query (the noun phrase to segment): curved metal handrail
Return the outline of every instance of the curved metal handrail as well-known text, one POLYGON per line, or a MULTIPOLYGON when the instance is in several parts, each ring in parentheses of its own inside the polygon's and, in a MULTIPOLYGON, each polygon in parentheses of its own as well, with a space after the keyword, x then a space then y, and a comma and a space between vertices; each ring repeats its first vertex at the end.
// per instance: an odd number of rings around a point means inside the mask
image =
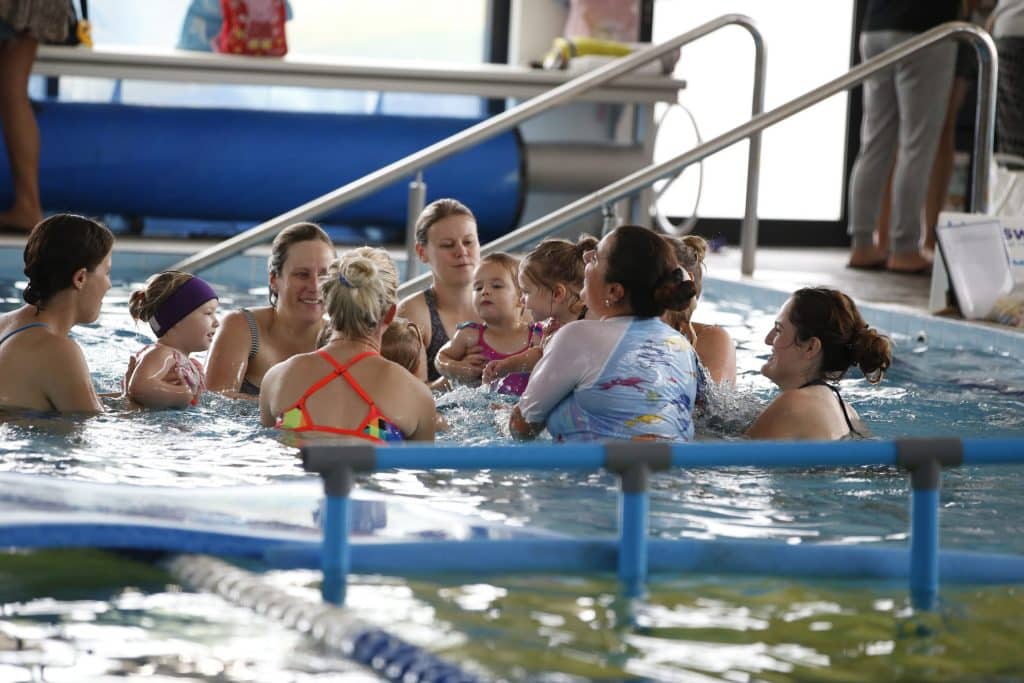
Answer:
MULTIPOLYGON (((449 137, 326 194, 197 253, 175 264, 174 269, 192 272, 208 267, 262 241, 282 228, 292 223, 313 218, 407 177, 437 161, 511 128, 539 113, 568 102, 583 93, 657 59, 686 44, 726 26, 737 25, 746 28, 755 41, 756 52, 754 99, 755 115, 763 110, 764 47, 761 35, 752 19, 742 14, 726 14, 662 43, 616 60, 449 137)), ((757 164, 748 171, 754 178, 756 203, 757 164)), ((753 137, 751 159, 759 160, 759 144, 755 155, 753 137)))
MULTIPOLYGON (((981 28, 965 22, 948 22, 917 36, 853 68, 845 74, 750 120, 739 126, 670 160, 641 169, 622 179, 501 237, 482 248, 484 254, 517 247, 543 236, 585 214, 626 197, 658 180, 678 172, 688 166, 838 93, 857 85, 873 74, 888 67, 929 46, 950 39, 973 42, 979 63, 978 98, 974 147, 975 171, 971 197, 973 210, 983 212, 987 209, 990 165, 994 139, 997 54, 991 36, 981 28)), ((756 232, 742 235, 748 241, 743 244, 744 256, 750 254, 749 264, 744 260, 743 275, 753 274, 753 253, 756 248, 756 232)), ((407 296, 423 289, 428 278, 428 274, 405 282, 399 289, 399 296, 407 296)))

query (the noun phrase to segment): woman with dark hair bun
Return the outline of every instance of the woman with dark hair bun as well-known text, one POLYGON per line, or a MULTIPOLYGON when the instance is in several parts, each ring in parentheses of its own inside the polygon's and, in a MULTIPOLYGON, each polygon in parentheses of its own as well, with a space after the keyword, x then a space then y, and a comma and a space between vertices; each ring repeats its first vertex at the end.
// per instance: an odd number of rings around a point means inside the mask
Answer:
POLYGON ((685 337, 659 319, 666 310, 681 310, 688 307, 696 292, 692 279, 678 263, 668 242, 650 229, 628 225, 617 228, 584 255, 585 271, 581 296, 592 318, 566 323, 549 343, 509 421, 512 435, 528 439, 547 427, 555 440, 634 439, 692 440, 693 434, 692 411, 703 380, 695 352, 685 337))
POLYGON ((102 410, 82 350, 68 335, 74 325, 94 322, 99 317, 103 297, 110 288, 111 256, 114 237, 106 227, 90 219, 70 214, 57 214, 38 223, 29 235, 24 252, 24 271, 29 281, 23 295, 26 305, 0 316, 0 406, 43 411, 72 412, 98 412, 102 410))
POLYGON ((879 383, 892 362, 891 341, 867 325, 852 299, 840 291, 826 288, 804 288, 795 292, 783 306, 773 328, 764 339, 773 351, 760 371, 782 390, 748 429, 747 436, 760 439, 800 439, 833 440, 851 436, 866 436, 866 430, 855 410, 844 401, 835 385, 853 365, 857 365, 871 384, 879 383))

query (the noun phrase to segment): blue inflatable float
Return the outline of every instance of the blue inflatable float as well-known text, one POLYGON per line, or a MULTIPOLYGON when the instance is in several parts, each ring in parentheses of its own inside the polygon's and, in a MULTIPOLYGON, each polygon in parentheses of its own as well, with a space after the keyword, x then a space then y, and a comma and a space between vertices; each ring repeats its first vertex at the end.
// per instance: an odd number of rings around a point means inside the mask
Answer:
MULTIPOLYGON (((84 213, 259 223, 335 189, 479 122, 475 119, 277 112, 225 109, 150 107, 110 104, 43 102, 36 107, 42 142, 39 173, 41 194, 46 209, 84 213)), ((458 198, 474 210, 483 239, 498 237, 517 225, 524 198, 524 156, 519 131, 509 131, 425 169, 429 200, 447 196, 458 198)), ((403 181, 319 218, 323 223, 380 228, 400 238, 406 225, 407 181, 403 181)), ((11 203, 11 180, 7 164, 0 164, 0 206, 11 203)))

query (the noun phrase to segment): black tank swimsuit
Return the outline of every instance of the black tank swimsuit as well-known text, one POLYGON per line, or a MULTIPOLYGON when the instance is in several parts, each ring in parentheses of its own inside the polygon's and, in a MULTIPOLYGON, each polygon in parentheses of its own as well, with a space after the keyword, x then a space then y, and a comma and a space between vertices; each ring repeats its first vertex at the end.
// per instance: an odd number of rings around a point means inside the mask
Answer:
POLYGON ((814 386, 825 386, 833 392, 838 401, 850 433, 857 436, 863 436, 853 425, 847 411, 846 406, 837 387, 834 386, 821 379, 815 379, 806 383, 799 388, 804 388, 814 386))

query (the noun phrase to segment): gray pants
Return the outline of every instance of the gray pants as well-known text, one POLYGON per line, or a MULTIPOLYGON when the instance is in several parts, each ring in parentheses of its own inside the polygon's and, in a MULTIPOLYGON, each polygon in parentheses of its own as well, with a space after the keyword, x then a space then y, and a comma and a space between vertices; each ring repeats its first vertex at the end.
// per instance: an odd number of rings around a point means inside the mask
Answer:
MULTIPOLYGON (((956 46, 955 42, 945 42, 926 48, 891 68, 877 73, 863 83, 863 114, 860 151, 850 177, 848 230, 854 247, 870 247, 873 243, 873 235, 880 213, 883 193, 891 168, 893 173, 892 191, 890 252, 895 253, 917 251, 921 235, 921 214, 927 194, 931 169, 946 113, 955 64, 956 46)), ((867 60, 912 37, 914 33, 898 31, 874 31, 861 34, 860 47, 862 58, 867 60)))

